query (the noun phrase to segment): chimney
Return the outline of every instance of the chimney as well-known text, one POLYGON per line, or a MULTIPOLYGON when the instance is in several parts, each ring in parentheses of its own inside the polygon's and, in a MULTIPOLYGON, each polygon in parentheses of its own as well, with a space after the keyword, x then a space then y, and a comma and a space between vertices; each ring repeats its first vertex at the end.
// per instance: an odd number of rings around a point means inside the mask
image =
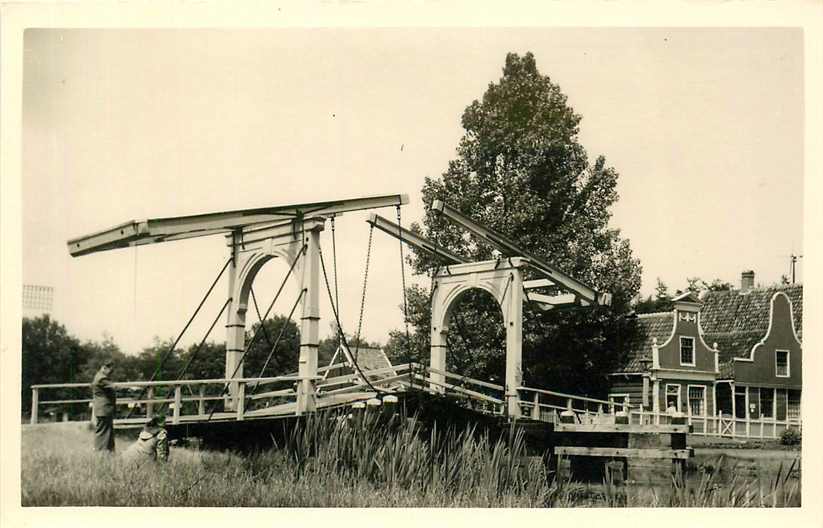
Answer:
POLYGON ((744 293, 750 290, 754 287, 754 283, 755 273, 751 270, 743 271, 741 275, 741 283, 740 292, 744 293))

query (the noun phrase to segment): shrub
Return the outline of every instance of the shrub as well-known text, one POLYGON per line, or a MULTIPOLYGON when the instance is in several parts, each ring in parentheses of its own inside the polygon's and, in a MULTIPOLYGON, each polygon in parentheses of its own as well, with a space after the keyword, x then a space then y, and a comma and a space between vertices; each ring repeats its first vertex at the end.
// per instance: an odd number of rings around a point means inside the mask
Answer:
POLYGON ((799 445, 801 442, 801 434, 798 430, 794 429, 786 429, 782 434, 780 440, 782 445, 788 445, 786 446, 795 445, 799 445))

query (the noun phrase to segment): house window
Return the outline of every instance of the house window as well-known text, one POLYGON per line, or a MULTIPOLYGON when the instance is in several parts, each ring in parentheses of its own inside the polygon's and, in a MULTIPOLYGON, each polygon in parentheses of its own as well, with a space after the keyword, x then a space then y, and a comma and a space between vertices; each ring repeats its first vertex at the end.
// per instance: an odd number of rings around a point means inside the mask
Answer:
POLYGON ((695 366, 694 347, 694 338, 690 337, 680 337, 680 361, 681 365, 691 366, 695 366))
POLYGON ((774 388, 765 388, 761 387, 760 390, 760 413, 761 417, 766 418, 773 418, 774 416, 773 410, 774 410, 774 388))
POLYGON ((705 400, 706 394, 706 386, 688 386, 688 399, 690 412, 692 416, 705 416, 706 404, 705 400))
POLYGON ((612 394, 609 396, 609 400, 615 407, 615 411, 627 410, 626 406, 630 403, 629 394, 612 394))
POLYGON ((746 418, 746 386, 735 386, 735 417, 742 419, 746 418))
POLYGON ((800 420, 801 416, 801 392, 798 390, 788 390, 788 402, 787 417, 789 420, 796 421, 800 420))
POLYGON ((668 412, 673 409, 675 412, 680 410, 680 384, 666 384, 666 411, 668 412))
POLYGON ((783 350, 776 350, 776 355, 775 359, 776 367, 776 377, 790 377, 789 351, 783 350))

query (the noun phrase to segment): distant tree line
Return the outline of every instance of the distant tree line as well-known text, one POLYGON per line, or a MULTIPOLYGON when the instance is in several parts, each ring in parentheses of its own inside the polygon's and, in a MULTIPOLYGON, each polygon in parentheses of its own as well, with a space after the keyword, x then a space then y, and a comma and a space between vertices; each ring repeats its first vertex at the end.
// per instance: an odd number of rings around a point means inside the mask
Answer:
MULTIPOLYGON (((31 412, 31 384, 89 383, 102 362, 107 359, 113 359, 115 364, 112 376, 113 381, 136 381, 154 379, 162 381, 181 379, 217 379, 225 377, 225 344, 221 342, 206 342, 201 346, 195 344, 170 350, 174 340, 155 338, 154 343, 136 354, 125 354, 111 336, 105 335, 102 341, 82 341, 70 333, 64 325, 47 315, 34 318, 24 318, 22 324, 22 350, 21 399, 23 416, 31 412)), ((244 375, 248 377, 285 375, 297 371, 300 337, 297 325, 283 316, 275 316, 266 320, 261 330, 259 321, 247 331, 247 353, 244 359, 244 375)), ((337 339, 333 330, 328 338, 321 340, 318 353, 320 366, 328 364, 337 348, 337 339)), ((66 389, 50 392, 49 399, 71 399, 88 397, 88 389, 66 389)), ((346 336, 351 348, 358 345, 354 338, 346 336)), ((362 340, 360 346, 379 346, 362 340)))

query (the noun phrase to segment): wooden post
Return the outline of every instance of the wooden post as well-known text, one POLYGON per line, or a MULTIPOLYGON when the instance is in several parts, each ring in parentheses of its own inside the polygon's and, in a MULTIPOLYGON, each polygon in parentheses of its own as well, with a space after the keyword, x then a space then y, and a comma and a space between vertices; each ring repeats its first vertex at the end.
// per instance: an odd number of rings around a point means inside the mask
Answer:
POLYGON ((203 416, 205 415, 205 385, 201 384, 199 387, 198 413, 198 415, 203 416))
POLYGON ((749 386, 746 386, 745 389, 745 425, 746 437, 749 438, 750 436, 750 424, 751 420, 750 413, 749 386))
POLYGON ((773 391, 772 419, 773 425, 772 437, 777 439, 777 395, 778 389, 772 389, 773 391))
POLYGON ((687 386, 686 395, 686 403, 687 417, 687 421, 688 425, 692 425, 692 417, 691 408, 688 396, 688 388, 687 386))
POLYGON ((30 424, 37 424, 39 417, 39 388, 32 388, 32 394, 31 411, 30 424))
MULTIPOLYGON (((227 270, 228 280, 228 296, 232 298, 228 308, 226 323, 225 378, 243 377, 243 366, 239 359, 243 357, 245 346, 245 324, 247 307, 240 298, 237 287, 241 272, 240 260, 241 242, 238 238, 238 234, 236 230, 232 235, 232 245, 231 249, 232 259, 227 270)), ((228 411, 234 408, 237 390, 237 382, 229 382, 229 395, 224 400, 224 409, 228 411)))
POLYGON ((302 379, 298 382, 296 408, 298 415, 314 411, 316 407, 316 380, 318 364, 319 329, 319 318, 320 260, 320 232, 323 226, 321 225, 305 233, 306 252, 303 258, 302 277, 301 284, 304 291, 302 299, 302 313, 300 331, 300 346, 298 374, 302 379))
POLYGON ((154 397, 154 387, 149 385, 146 395, 146 399, 149 400, 146 404, 146 419, 151 420, 153 416, 153 404, 151 401, 154 397))
POLYGON ((533 401, 532 418, 537 421, 541 420, 540 419, 539 397, 539 393, 535 392, 533 397, 533 401))
POLYGON ((180 417, 182 402, 181 395, 181 386, 177 385, 179 386, 175 386, 174 395, 174 405, 173 418, 172 423, 177 425, 180 421, 180 417))
POLYGON ((244 420, 245 404, 245 390, 246 386, 245 382, 239 382, 238 385, 238 391, 236 409, 237 407, 237 420, 244 420))
POLYGON ((504 297, 498 300, 504 312, 504 322, 506 329, 506 352, 505 391, 507 417, 514 418, 520 416, 519 393, 518 389, 522 384, 522 336, 523 314, 523 284, 522 273, 520 269, 511 269, 509 277, 510 282, 504 292, 504 297))
POLYGON ((445 393, 445 381, 446 359, 448 352, 447 340, 448 332, 448 321, 446 320, 442 305, 444 301, 437 280, 433 280, 432 286, 434 293, 432 300, 431 307, 430 358, 430 367, 439 371, 430 370, 429 375, 430 382, 429 387, 430 391, 436 394, 441 394, 445 393))

